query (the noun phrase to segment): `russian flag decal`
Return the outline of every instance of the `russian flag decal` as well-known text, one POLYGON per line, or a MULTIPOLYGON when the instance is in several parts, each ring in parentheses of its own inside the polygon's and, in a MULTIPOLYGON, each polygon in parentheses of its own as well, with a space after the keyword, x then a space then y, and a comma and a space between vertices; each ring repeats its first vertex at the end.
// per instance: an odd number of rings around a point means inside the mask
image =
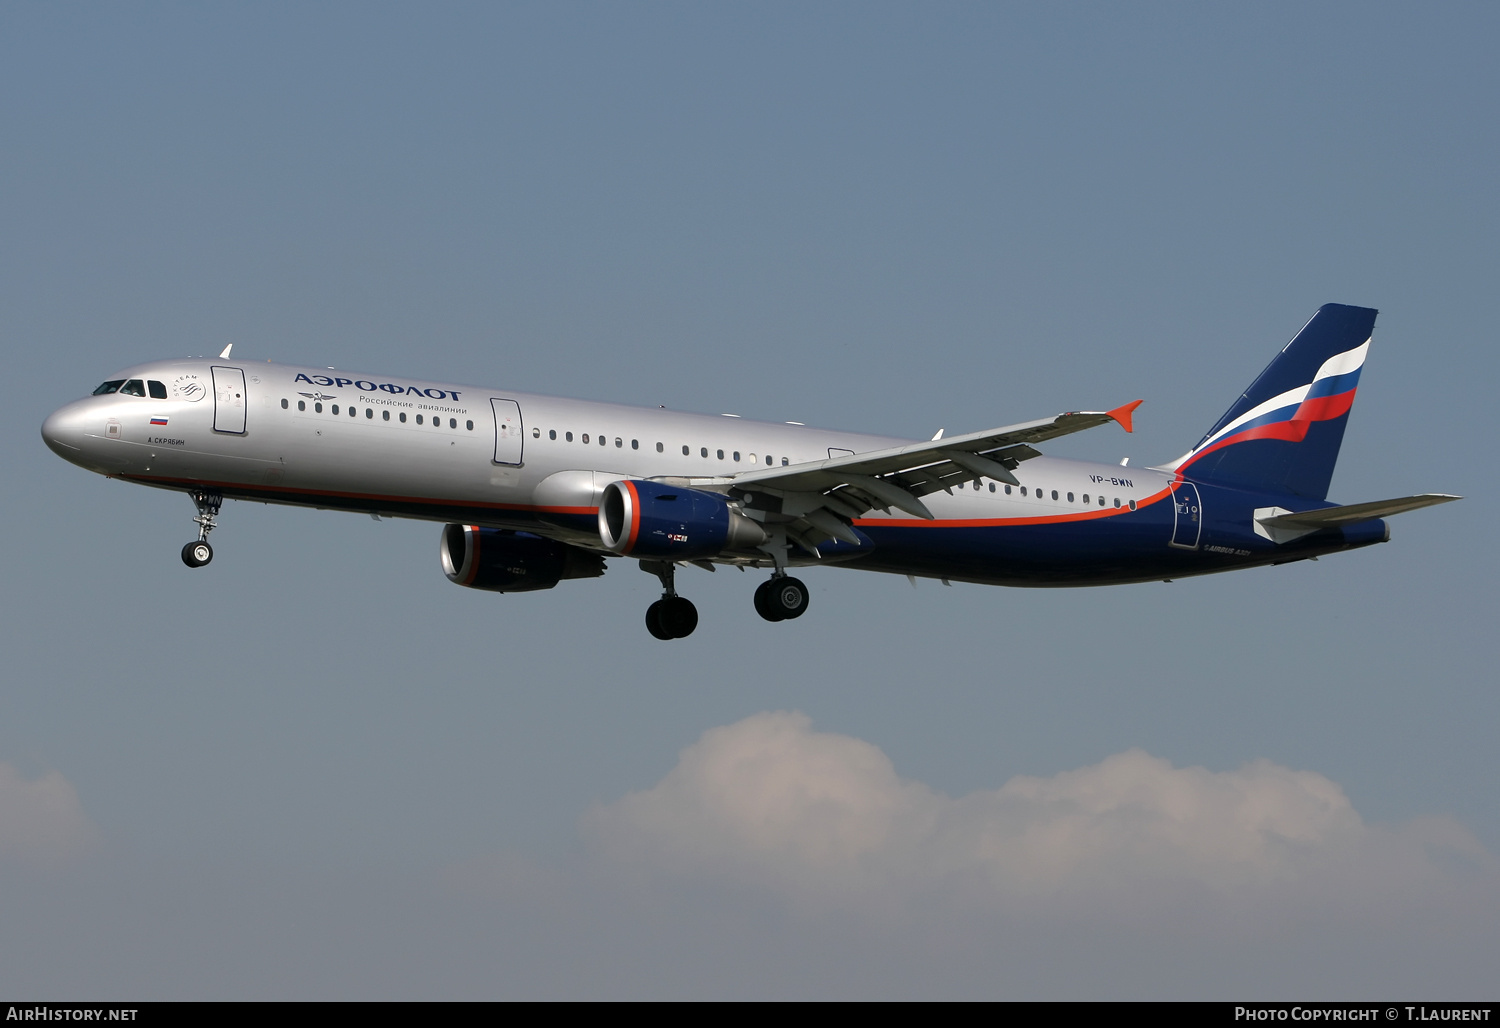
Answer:
POLYGON ((164 426, 168 424, 168 417, 152 417, 150 420, 150 424, 154 426, 164 426))

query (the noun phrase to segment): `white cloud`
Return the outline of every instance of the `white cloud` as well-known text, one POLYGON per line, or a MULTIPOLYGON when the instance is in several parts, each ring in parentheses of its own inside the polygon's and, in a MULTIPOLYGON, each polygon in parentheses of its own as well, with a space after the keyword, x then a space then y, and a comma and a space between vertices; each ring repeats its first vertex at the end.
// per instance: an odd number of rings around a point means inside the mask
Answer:
POLYGON ((75 789, 59 772, 51 771, 34 780, 26 780, 15 768, 0 762, 0 859, 19 859, 27 861, 42 861, 75 852, 90 837, 91 830, 75 789))
POLYGON ((856 738, 813 731, 804 714, 762 713, 705 733, 656 786, 590 812, 584 832, 611 864, 755 884, 797 901, 890 910, 908 903, 1010 911, 1158 913, 1187 904, 1200 913, 1258 917, 1332 904, 1368 917, 1477 885, 1492 899, 1496 892, 1496 862, 1460 824, 1444 817, 1387 827, 1365 823, 1337 784, 1321 775, 1260 760, 1229 772, 1177 767, 1137 749, 1050 778, 1016 777, 1000 787, 953 799, 900 776, 880 749, 856 738))

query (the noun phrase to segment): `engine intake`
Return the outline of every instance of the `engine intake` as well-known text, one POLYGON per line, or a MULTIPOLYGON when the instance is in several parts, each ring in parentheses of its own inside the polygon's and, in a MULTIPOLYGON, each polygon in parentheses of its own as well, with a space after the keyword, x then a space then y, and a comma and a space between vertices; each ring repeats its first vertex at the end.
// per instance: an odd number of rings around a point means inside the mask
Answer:
POLYGON ((599 507, 599 534, 604 547, 612 552, 640 557, 684 560, 711 557, 728 550, 752 550, 768 539, 761 526, 731 507, 726 497, 719 494, 644 480, 623 479, 611 482, 604 488, 599 507))
POLYGON ((468 587, 505 593, 550 589, 563 579, 598 577, 605 572, 604 556, 570 545, 528 533, 466 525, 451 524, 444 526, 440 550, 443 570, 449 581, 468 587))

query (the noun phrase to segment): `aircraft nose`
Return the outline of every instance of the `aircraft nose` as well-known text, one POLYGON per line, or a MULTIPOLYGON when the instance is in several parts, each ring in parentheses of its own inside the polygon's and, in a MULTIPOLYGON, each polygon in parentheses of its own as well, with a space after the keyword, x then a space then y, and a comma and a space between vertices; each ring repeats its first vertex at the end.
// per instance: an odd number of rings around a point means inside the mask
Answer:
POLYGON ((82 453, 83 428, 80 404, 72 403, 58 409, 45 419, 41 428, 42 437, 50 449, 63 458, 75 462, 82 453))

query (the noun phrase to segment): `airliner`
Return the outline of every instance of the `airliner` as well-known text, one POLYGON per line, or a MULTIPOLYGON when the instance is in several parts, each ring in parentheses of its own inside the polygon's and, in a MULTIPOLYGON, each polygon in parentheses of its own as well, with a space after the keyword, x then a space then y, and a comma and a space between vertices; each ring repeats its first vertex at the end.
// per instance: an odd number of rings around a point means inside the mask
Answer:
POLYGON ((809 589, 790 571, 825 565, 959 582, 1019 586, 1079 586, 1148 582, 1309 559, 1388 540, 1387 516, 1460 498, 1430 493, 1342 506, 1325 499, 1378 311, 1331 303, 1320 308, 1194 447, 1172 462, 1146 468, 1046 457, 1037 447, 1066 434, 1113 424, 1129 432, 1139 400, 1105 411, 1077 411, 994 429, 917 441, 742 418, 636 407, 334 369, 232 360, 229 347, 216 359, 163 360, 123 369, 44 419, 41 436, 58 456, 101 475, 188 494, 196 508, 197 538, 182 547, 183 563, 201 569, 214 557, 208 540, 226 497, 439 522, 442 572, 457 585, 501 593, 533 591, 604 574, 608 558, 627 557, 660 580, 663 595, 646 609, 646 628, 658 639, 686 638, 698 624, 697 608, 676 590, 678 567, 769 569, 754 593, 754 610, 771 622, 798 618, 808 610, 809 589))

